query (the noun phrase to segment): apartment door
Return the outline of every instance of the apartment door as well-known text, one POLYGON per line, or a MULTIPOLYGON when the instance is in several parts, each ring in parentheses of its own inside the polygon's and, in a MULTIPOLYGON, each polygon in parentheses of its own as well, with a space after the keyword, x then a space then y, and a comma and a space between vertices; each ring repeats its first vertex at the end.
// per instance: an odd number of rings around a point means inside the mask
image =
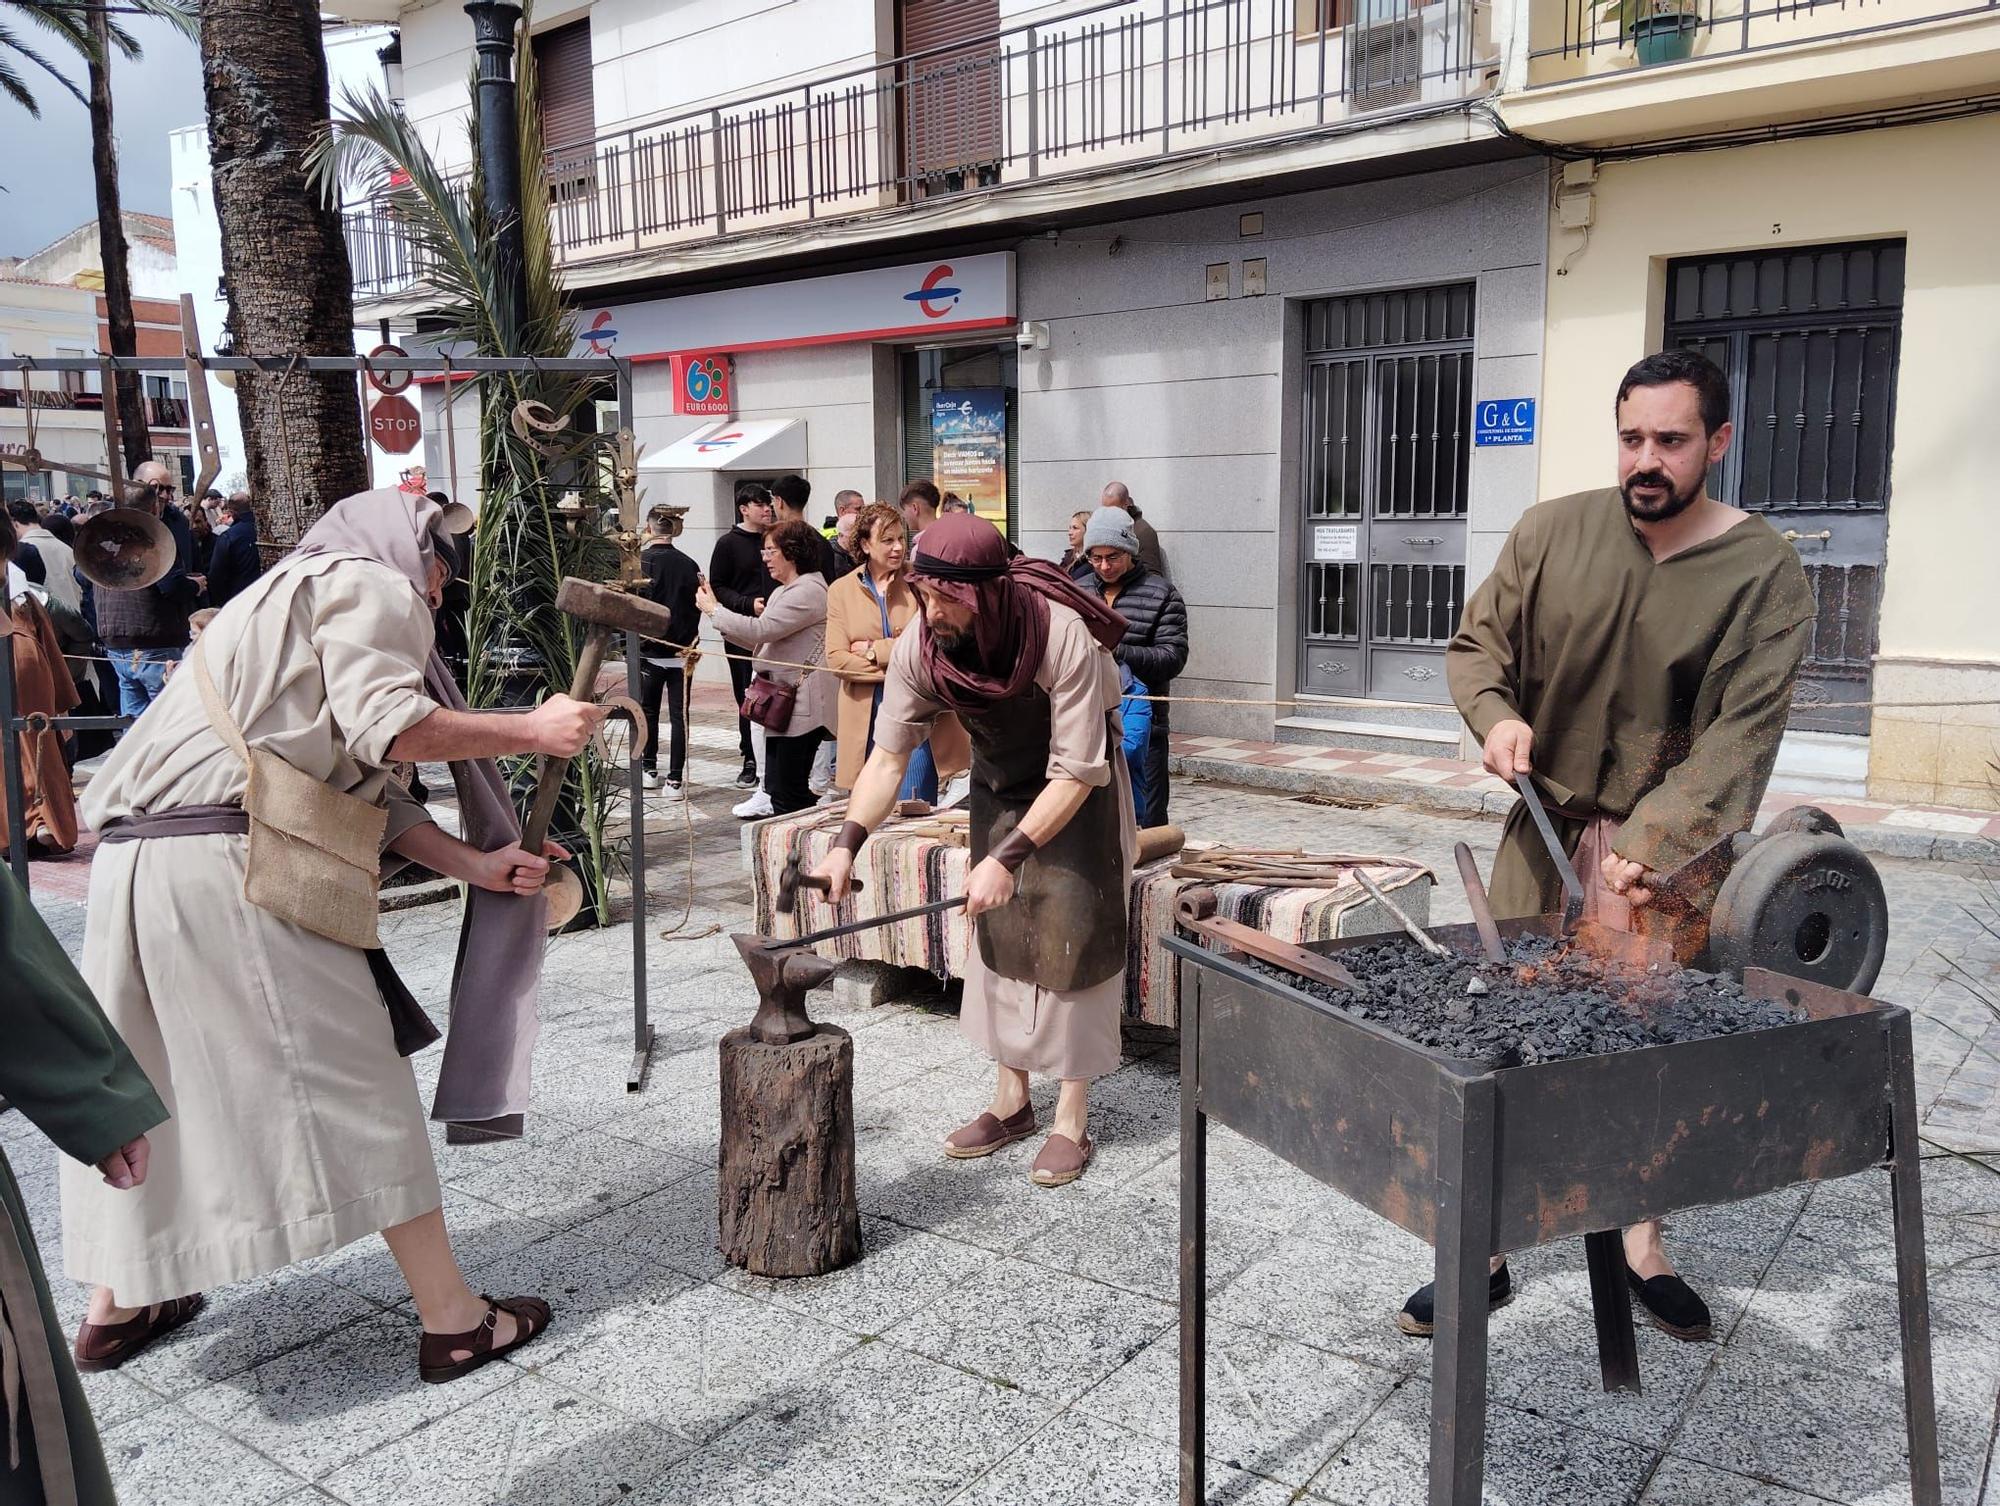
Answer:
POLYGON ((1701 349, 1730 376, 1736 440, 1710 480, 1712 495, 1765 517, 1797 550, 1815 594, 1816 614, 1789 721, 1796 729, 1866 734, 1882 575, 1885 568, 1892 432, 1904 283, 1904 242, 1880 242, 1679 260, 1668 265, 1666 345, 1701 349))
POLYGON ((1448 703, 1442 660, 1464 601, 1474 319, 1474 288, 1468 283, 1315 301, 1306 310, 1306 359, 1302 391, 1300 647, 1297 682, 1300 693, 1448 703))
POLYGON ((997 181, 1002 154, 1000 17, 998 0, 898 0, 898 54, 911 60, 900 65, 896 80, 901 106, 903 177, 910 197, 925 197, 997 181))

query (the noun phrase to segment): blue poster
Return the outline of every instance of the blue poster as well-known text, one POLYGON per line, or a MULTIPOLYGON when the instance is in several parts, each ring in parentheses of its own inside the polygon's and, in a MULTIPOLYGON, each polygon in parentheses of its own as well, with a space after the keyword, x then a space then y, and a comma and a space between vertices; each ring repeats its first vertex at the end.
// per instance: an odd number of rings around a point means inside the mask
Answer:
POLYGON ((932 480, 942 493, 953 494, 972 505, 972 510, 1004 530, 1007 526, 1006 393, 1002 388, 938 389, 932 393, 932 480))
POLYGON ((1475 444, 1479 446, 1499 445, 1506 446, 1532 445, 1535 440, 1535 400, 1531 398, 1484 399, 1475 404, 1475 444))

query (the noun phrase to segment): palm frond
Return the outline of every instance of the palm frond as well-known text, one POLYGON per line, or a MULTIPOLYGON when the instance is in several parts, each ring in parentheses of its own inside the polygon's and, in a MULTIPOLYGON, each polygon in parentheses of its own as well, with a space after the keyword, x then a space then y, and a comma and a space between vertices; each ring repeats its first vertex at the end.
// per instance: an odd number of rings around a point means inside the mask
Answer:
POLYGON ((95 45, 90 33, 88 12, 78 5, 57 0, 4 0, 5 13, 18 17, 59 38, 69 46, 87 56, 94 53, 95 45))
MULTIPOLYGON (((57 68, 54 63, 4 22, 0 20, 0 54, 11 53, 42 69, 80 103, 88 106, 88 97, 76 83, 57 68)), ((38 117, 39 107, 32 92, 16 71, 9 67, 8 74, 13 80, 12 85, 0 84, 5 90, 38 117)), ((64 35, 59 28, 50 28, 64 35)))
POLYGON ((39 104, 32 91, 11 64, 6 56, 7 44, 0 40, 0 92, 20 105, 31 117, 39 119, 41 114, 39 104))

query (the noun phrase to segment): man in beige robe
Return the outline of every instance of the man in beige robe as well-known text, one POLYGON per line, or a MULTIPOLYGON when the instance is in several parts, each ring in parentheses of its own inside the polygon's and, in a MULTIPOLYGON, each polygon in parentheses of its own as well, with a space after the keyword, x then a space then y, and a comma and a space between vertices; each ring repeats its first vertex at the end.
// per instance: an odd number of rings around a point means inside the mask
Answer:
MULTIPOLYGON (((1689 902, 1649 890, 1647 875, 1670 873, 1716 840, 1751 825, 1773 768, 1813 615, 1813 597, 1795 552, 1765 521, 1711 498, 1705 480, 1732 442, 1728 380, 1705 356, 1684 349, 1647 357, 1628 371, 1616 395, 1619 486, 1561 498, 1532 508, 1510 534, 1492 574, 1471 597, 1446 657, 1449 685, 1466 724, 1482 742, 1485 768, 1504 779, 1531 772, 1586 886, 1595 919, 1676 942, 1684 961, 1709 894, 1689 902)), ((1681 1339, 1707 1339, 1711 1320, 1706 1304, 1674 1273, 1655 1222, 1625 1231, 1625 1255, 1634 1294, 1654 1325, 1681 1339)), ((1554 912, 1562 907, 1561 881, 1523 803, 1508 815, 1490 886, 1494 912, 1502 918, 1554 912)), ((1432 1289, 1426 1286, 1398 1316, 1405 1333, 1429 1333, 1432 1289)), ((1504 1260, 1492 1271, 1495 1306, 1513 1296, 1504 1260)))
POLYGON ((340 502, 291 555, 232 600, 202 634, 198 652, 111 756, 86 793, 84 815, 105 838, 92 867, 82 971, 173 1116, 155 1135, 151 1173, 143 1189, 115 1196, 80 1168, 63 1168, 64 1249, 68 1273, 96 1287, 77 1351, 88 1369, 118 1364, 193 1311, 190 1295, 319 1255, 381 1230, 409 1281, 423 1326, 426 1379, 494 1356, 546 1327, 549 1309, 532 1297, 487 1304, 467 1287, 450 1253, 422 1107, 365 952, 250 904, 245 895, 247 841, 240 829, 162 830, 159 818, 180 810, 213 827, 245 798, 246 766, 205 712, 198 684, 204 667, 244 742, 343 793, 390 807, 384 848, 487 889, 533 894, 548 864, 512 845, 482 853, 444 834, 388 780, 391 764, 541 752, 573 757, 604 713, 557 695, 526 715, 447 710, 424 692, 434 607, 448 574, 444 511, 428 499, 385 489, 340 502), (150 838, 119 841, 121 824, 150 838))
POLYGON ((1031 1073, 1061 1082, 1054 1126, 1030 1173, 1037 1185, 1060 1186, 1081 1177, 1094 1149, 1087 1132, 1089 1082, 1119 1066, 1129 885, 1136 845, 1132 800, 1119 729, 1120 678, 1109 648, 1123 637, 1125 621, 1047 562, 1016 557, 993 525, 970 514, 946 514, 925 530, 912 554, 912 582, 923 601, 923 618, 898 637, 887 668, 872 750, 849 800, 849 818, 820 869, 836 901, 846 892, 856 851, 892 808, 909 758, 946 712, 957 715, 972 743, 970 855, 966 911, 975 928, 965 976, 960 1028, 997 1063, 996 1091, 987 1110, 946 1139, 946 1156, 980 1158, 1037 1132, 1028 1092, 1031 1073))

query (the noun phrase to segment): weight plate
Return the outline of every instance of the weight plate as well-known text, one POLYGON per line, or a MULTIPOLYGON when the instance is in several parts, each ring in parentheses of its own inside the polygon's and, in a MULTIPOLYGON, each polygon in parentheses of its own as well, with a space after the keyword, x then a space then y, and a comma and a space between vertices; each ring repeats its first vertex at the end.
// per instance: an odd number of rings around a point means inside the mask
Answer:
POLYGON ((1758 967, 1865 995, 1880 973, 1888 939, 1888 909, 1880 877, 1865 855, 1843 838, 1829 834, 1789 831, 1765 836, 1737 864, 1718 892, 1709 927, 1710 954, 1716 967, 1740 978, 1746 967, 1758 967))
POLYGON ((1839 822, 1827 812, 1817 807, 1803 805, 1787 809, 1774 818, 1764 834, 1768 836, 1791 832, 1814 834, 1826 833, 1840 838, 1845 835, 1839 822))

